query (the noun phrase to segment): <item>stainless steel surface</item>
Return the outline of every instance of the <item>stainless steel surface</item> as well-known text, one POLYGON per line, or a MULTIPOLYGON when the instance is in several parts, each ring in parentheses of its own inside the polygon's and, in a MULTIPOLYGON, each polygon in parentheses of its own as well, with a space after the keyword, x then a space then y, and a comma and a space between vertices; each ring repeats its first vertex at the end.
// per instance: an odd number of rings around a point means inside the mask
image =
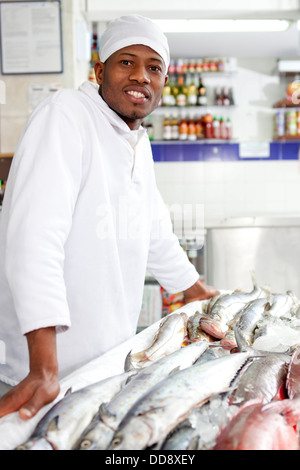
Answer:
POLYGON ((206 241, 206 276, 207 282, 221 289, 233 289, 238 288, 250 290, 252 286, 249 270, 254 270, 256 279, 260 285, 269 286, 273 292, 283 293, 290 289, 300 299, 300 218, 282 218, 259 218, 229 219, 216 224, 212 224, 207 228, 206 241))

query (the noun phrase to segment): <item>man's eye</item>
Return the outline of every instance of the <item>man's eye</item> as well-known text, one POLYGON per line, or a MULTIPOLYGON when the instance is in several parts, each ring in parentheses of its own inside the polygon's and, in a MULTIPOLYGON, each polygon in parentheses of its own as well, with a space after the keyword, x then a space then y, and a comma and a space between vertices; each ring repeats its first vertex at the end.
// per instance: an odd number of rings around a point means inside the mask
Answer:
POLYGON ((160 72, 161 71, 160 67, 156 66, 151 66, 150 69, 155 72, 160 72))
POLYGON ((128 60, 123 60, 120 62, 124 65, 129 65, 130 63, 130 61, 128 60))

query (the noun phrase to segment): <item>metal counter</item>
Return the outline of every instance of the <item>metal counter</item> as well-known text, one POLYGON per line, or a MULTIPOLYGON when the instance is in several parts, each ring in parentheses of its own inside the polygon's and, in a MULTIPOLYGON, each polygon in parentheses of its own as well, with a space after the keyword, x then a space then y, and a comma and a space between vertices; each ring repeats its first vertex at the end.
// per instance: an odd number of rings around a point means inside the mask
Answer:
POLYGON ((269 286, 273 292, 283 293, 290 290, 300 299, 300 217, 248 217, 246 218, 233 218, 210 224, 206 228, 206 242, 205 246, 206 260, 206 279, 209 284, 232 290, 238 288, 249 290, 253 287, 249 270, 254 270, 257 281, 261 286, 269 286))

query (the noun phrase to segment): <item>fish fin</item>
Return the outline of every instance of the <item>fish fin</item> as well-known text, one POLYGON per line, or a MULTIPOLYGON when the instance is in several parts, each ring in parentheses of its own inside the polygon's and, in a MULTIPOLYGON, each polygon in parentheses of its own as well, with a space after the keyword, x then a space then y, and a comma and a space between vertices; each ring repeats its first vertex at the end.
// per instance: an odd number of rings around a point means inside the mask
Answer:
POLYGON ((66 397, 72 393, 72 387, 69 387, 65 393, 64 397, 66 397))
POLYGON ((131 350, 130 350, 125 359, 124 367, 124 371, 127 372, 128 372, 134 369, 134 367, 131 360, 131 350))
POLYGON ((47 432, 56 431, 59 429, 58 426, 59 419, 59 415, 58 415, 54 417, 50 422, 47 429, 47 432))
POLYGON ((178 366, 176 367, 172 370, 171 369, 170 373, 167 375, 170 376, 174 374, 180 370, 180 367, 178 366))
POLYGON ((115 414, 109 410, 108 405, 107 403, 102 403, 99 408, 98 413, 98 414, 101 419, 104 417, 115 417, 115 414))

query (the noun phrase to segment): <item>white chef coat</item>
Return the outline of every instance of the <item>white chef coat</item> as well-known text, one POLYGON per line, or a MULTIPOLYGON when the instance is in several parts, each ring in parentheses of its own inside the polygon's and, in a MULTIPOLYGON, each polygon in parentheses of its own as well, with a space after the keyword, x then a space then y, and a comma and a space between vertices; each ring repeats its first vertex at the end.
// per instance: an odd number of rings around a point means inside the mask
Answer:
POLYGON ((145 273, 148 269, 165 289, 173 293, 187 289, 197 281, 199 275, 184 253, 173 233, 168 212, 156 188, 152 155, 148 137, 144 129, 132 131, 126 124, 101 98, 95 85, 86 82, 77 90, 64 89, 43 101, 31 115, 23 132, 13 160, 6 188, 0 231, 0 343, 5 353, 5 363, 0 365, 0 380, 14 386, 28 374, 28 354, 25 333, 44 327, 57 326, 57 345, 60 376, 67 374, 134 335, 141 306, 145 273))

